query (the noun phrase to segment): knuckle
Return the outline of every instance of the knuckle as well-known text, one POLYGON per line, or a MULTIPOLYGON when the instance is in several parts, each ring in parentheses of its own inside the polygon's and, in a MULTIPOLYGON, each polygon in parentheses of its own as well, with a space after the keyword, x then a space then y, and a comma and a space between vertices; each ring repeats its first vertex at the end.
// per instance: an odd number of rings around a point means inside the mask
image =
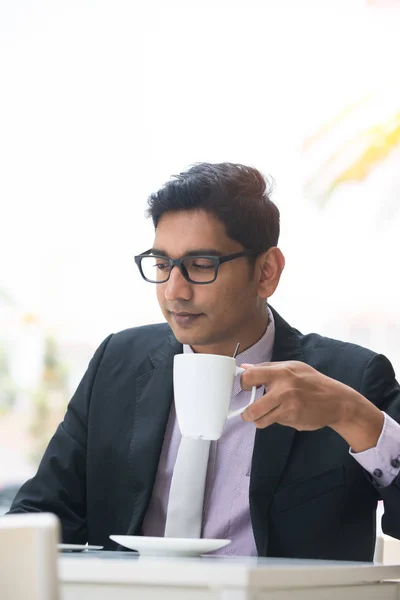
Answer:
POLYGON ((283 368, 285 376, 290 379, 291 378, 295 375, 295 369, 292 363, 287 363, 289 364, 285 364, 283 368))
POLYGON ((256 417, 255 411, 253 407, 249 408, 248 408, 246 412, 246 416, 247 416, 249 420, 253 420, 257 418, 256 417))

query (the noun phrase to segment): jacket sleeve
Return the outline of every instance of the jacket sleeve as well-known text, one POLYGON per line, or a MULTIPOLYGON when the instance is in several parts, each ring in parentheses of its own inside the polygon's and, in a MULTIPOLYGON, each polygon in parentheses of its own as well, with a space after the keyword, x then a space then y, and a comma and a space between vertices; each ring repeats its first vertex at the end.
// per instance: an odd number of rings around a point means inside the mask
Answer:
MULTIPOLYGON (((390 415, 397 423, 400 423, 400 388, 399 384, 396 380, 394 371, 392 366, 388 359, 382 355, 375 355, 369 362, 365 370, 360 391, 363 395, 375 404, 383 411, 390 415)), ((400 539, 400 474, 395 478, 390 485, 381 488, 376 481, 369 475, 367 475, 371 483, 376 489, 384 502, 384 506, 385 512, 382 519, 382 528, 383 532, 389 535, 400 539)), ((392 459, 399 458, 399 457, 393 455, 392 459)))
POLYGON ((62 539, 64 543, 86 543, 87 539, 86 514, 86 463, 88 415, 93 384, 107 345, 112 336, 108 336, 103 342, 95 353, 86 372, 68 406, 66 414, 49 443, 41 461, 36 475, 23 485, 16 496, 9 512, 13 513, 30 512, 51 512, 57 515, 61 522, 62 530, 62 539))

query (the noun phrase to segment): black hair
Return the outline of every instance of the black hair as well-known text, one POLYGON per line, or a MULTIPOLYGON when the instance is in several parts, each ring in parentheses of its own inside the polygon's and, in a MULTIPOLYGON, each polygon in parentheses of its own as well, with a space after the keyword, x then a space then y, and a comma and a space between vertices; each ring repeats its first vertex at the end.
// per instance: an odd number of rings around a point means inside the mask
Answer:
POLYGON ((173 177, 158 191, 150 195, 148 202, 148 215, 152 218, 155 229, 164 214, 172 211, 195 210, 203 210, 216 216, 225 226, 227 235, 232 239, 239 242, 247 249, 253 249, 262 252, 278 244, 280 229, 280 216, 278 208, 270 199, 273 188, 273 180, 265 177, 255 168, 240 164, 228 163, 198 163, 187 170, 173 177))

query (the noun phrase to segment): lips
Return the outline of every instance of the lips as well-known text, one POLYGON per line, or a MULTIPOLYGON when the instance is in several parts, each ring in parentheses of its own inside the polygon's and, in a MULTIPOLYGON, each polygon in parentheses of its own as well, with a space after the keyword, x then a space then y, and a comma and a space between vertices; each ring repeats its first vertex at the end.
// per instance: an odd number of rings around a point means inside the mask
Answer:
POLYGON ((186 311, 176 312, 170 311, 171 316, 176 323, 181 326, 190 326, 202 316, 203 316, 203 313, 191 313, 186 311))

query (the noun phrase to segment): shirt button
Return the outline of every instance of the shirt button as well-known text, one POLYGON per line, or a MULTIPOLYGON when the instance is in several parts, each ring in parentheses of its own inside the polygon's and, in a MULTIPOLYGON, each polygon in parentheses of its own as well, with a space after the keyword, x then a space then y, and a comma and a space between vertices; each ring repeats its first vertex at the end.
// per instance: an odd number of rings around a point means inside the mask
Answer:
POLYGON ((400 460, 397 458, 396 458, 391 461, 391 463, 392 467, 396 468, 400 468, 400 460))
POLYGON ((373 471, 373 475, 378 478, 380 478, 381 477, 383 473, 382 474, 382 470, 377 468, 373 471))

